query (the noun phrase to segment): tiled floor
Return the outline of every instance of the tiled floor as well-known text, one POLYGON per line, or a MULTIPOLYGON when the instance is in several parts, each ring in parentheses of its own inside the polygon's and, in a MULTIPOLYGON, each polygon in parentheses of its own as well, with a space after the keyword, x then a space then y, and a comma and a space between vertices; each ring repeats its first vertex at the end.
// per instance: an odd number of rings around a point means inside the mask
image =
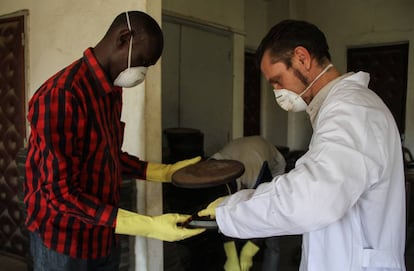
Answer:
POLYGON ((28 271, 28 268, 24 261, 25 259, 22 258, 18 256, 12 254, 0 253, 0 271, 28 271))

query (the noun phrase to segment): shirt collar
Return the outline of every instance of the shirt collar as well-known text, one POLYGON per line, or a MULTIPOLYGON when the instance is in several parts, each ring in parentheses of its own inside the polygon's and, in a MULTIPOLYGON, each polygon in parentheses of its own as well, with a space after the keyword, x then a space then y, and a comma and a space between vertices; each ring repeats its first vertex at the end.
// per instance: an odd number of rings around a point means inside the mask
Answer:
POLYGON ((306 110, 310 118, 310 119, 312 126, 314 126, 314 122, 318 114, 321 107, 329 93, 329 92, 337 82, 347 77, 353 73, 347 73, 331 81, 322 88, 321 89, 312 100, 308 106, 306 110))
POLYGON ((86 63, 87 63, 89 70, 96 81, 97 85, 101 87, 100 89, 103 91, 103 94, 108 94, 115 91, 119 93, 122 89, 122 88, 112 85, 114 84, 110 81, 109 81, 104 71, 93 53, 92 48, 89 48, 84 51, 84 58, 86 63))

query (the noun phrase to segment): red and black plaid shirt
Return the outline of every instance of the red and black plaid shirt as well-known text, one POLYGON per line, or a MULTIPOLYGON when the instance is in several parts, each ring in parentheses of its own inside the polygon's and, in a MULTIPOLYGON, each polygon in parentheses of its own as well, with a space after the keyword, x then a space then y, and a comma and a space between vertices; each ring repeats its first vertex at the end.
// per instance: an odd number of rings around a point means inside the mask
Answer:
POLYGON ((26 179, 24 187, 24 200, 28 211, 26 223, 29 230, 39 232, 46 246, 54 250, 77 258, 94 259, 107 256, 116 241, 114 230, 119 199, 121 176, 128 175, 145 180, 147 163, 121 151, 124 128, 124 124, 120 121, 122 105, 122 89, 114 86, 107 78, 90 48, 84 52, 84 56, 49 79, 39 88, 30 101, 28 117, 31 127, 26 164, 26 179))

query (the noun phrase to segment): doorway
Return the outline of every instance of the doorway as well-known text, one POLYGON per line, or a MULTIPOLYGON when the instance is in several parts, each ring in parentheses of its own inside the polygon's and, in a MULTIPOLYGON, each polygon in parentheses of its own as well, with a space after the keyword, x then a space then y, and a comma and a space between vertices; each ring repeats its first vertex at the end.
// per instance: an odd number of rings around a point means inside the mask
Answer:
MULTIPOLYGON (((199 155, 210 156, 222 148, 232 138, 233 106, 233 34, 226 30, 203 24, 169 16, 163 16, 163 22, 164 44, 162 72, 162 128, 164 132, 163 145, 163 162, 172 163, 199 155), (170 144, 172 134, 181 148, 181 152, 170 144), (186 140, 178 140, 177 131, 181 132, 180 137, 186 140)), ((189 239, 176 242, 164 242, 164 270, 188 270, 206 271, 221 270, 225 262, 222 237, 218 232, 210 231, 189 239)), ((190 214, 218 197, 228 193, 224 186, 200 189, 189 189, 176 187, 167 182, 163 186, 163 213, 183 213, 190 214)))
POLYGON ((260 135, 261 131, 260 123, 261 117, 260 111, 261 99, 261 73, 259 68, 257 64, 256 57, 255 53, 249 52, 245 52, 244 79, 244 136, 260 135))
POLYGON ((351 48, 347 49, 347 71, 364 71, 370 74, 369 88, 378 94, 390 110, 394 117, 400 133, 402 136, 405 131, 405 116, 406 104, 408 61, 408 53, 409 45, 407 41, 402 43, 351 48))

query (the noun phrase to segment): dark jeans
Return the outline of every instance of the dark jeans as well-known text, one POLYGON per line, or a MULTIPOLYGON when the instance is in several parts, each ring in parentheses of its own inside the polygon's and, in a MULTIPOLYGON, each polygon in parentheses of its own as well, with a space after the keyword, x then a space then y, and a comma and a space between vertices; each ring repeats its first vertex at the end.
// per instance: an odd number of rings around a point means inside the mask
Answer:
POLYGON ((33 260, 33 271, 118 271, 120 262, 120 248, 114 248, 111 254, 107 257, 99 259, 83 259, 73 258, 67 255, 59 253, 44 246, 42 241, 38 234, 30 232, 30 249, 33 260))

